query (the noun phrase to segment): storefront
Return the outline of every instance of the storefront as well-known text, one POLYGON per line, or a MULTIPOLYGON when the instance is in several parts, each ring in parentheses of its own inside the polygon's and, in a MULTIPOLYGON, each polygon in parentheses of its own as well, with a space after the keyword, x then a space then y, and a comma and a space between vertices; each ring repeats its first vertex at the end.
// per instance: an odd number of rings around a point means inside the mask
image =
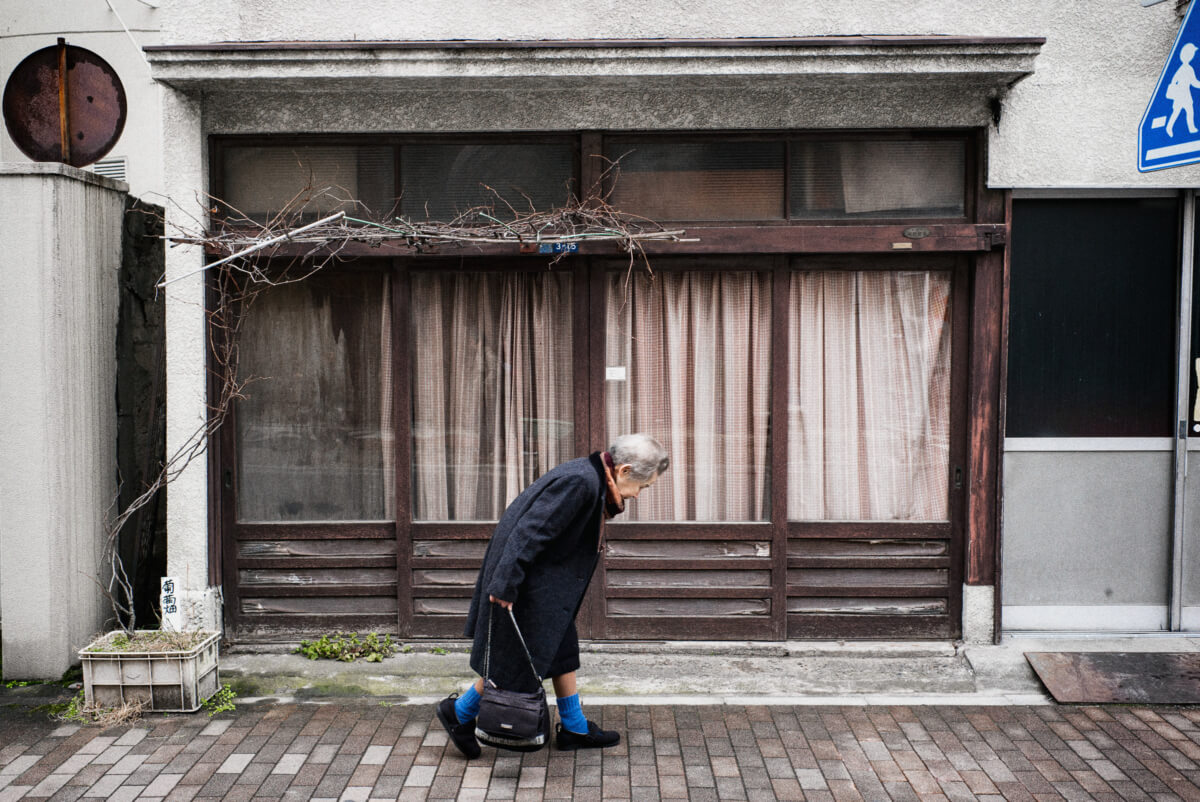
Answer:
MULTIPOLYGON (((252 217, 271 214, 307 185, 338 188, 309 213, 349 208, 443 220, 473 205, 542 209, 600 193, 614 207, 687 232, 683 242, 646 243, 649 270, 610 243, 589 243, 559 260, 513 247, 412 249, 347 244, 335 266, 258 298, 239 335, 242 373, 258 377, 211 448, 207 471, 190 469, 170 489, 171 574, 185 578, 197 616, 221 622, 234 640, 357 627, 428 638, 457 636, 486 538, 507 501, 551 465, 602 447, 618 431, 649 431, 670 446, 673 469, 606 532, 605 557, 579 621, 585 636, 610 639, 991 638, 1004 628, 1064 629, 1074 607, 1117 605, 1123 591, 1063 555, 1130 553, 1138 565, 1127 598, 1165 608, 1171 545, 1173 409, 1178 360, 1161 343, 1176 338, 1181 250, 1178 223, 1188 199, 1121 160, 1117 117, 1145 104, 1078 28, 1032 3, 985 21, 964 8, 940 8, 918 36, 900 19, 870 17, 885 37, 727 38, 707 27, 703 38, 302 41, 306 18, 281 26, 276 40, 189 45, 179 20, 148 53, 163 96, 171 197, 208 193, 217 218, 223 202, 252 217), (1126 350, 1098 349, 1090 364, 1114 358, 1112 427, 1082 414, 1099 391, 1074 398, 1083 352, 1036 321, 1077 312, 1089 324, 1124 327, 1126 350), (1083 438, 1097 449, 1154 437, 1165 495, 1146 508, 1129 481, 1159 482, 1128 458, 1064 481, 1083 438), (1078 134, 1096 161, 1062 150, 1052 120, 1103 120, 1078 134), (1144 399, 1130 388, 1150 384, 1162 415, 1144 428, 1144 399), (1070 215, 1082 215, 1091 237, 1075 237, 1070 215), (1105 268, 1089 286, 1088 260, 1105 268)), ((205 417, 206 293, 197 249, 168 255, 169 442, 181 443, 205 417)), ((1171 36, 1167 8, 1121 10, 1139 49, 1171 36)), ((204 41, 240 38, 196 16, 204 41)), ((868 29, 850 8, 837 31, 868 29)), ((303 258, 304 245, 289 245, 276 259, 303 258)))
MULTIPOLYGON (((648 431, 670 446, 673 468, 606 533, 604 564, 582 621, 587 636, 608 638, 955 637, 960 631, 972 281, 981 260, 998 260, 1005 221, 976 222, 991 209, 977 176, 979 139, 969 131, 816 134, 796 132, 495 137, 260 140, 214 136, 209 147, 215 196, 251 217, 266 220, 307 184, 339 187, 374 209, 398 204, 401 216, 445 220, 482 203, 508 213, 496 195, 548 209, 583 185, 618 209, 687 230, 689 242, 657 243, 646 261, 615 256, 612 243, 597 244, 551 265, 544 255, 479 254, 477 248, 378 259, 367 247, 300 283, 274 288, 255 301, 240 332, 241 372, 256 380, 225 429, 218 461, 226 622, 237 633, 296 628, 377 628, 412 636, 457 636, 490 530, 508 502, 540 474, 627 431, 648 431)), ((307 211, 311 217, 346 205, 327 198, 307 211)))

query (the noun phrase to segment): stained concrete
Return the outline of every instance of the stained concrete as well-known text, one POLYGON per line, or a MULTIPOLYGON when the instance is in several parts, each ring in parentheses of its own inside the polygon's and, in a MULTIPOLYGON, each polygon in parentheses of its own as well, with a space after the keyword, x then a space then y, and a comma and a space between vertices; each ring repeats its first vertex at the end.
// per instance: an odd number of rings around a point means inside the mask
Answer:
MULTIPOLYGON (((732 702, 749 699, 812 703, 914 703, 951 697, 963 703, 994 704, 1047 702, 1042 686, 1022 657, 1023 642, 984 647, 942 642, 793 642, 782 643, 674 642, 631 644, 585 643, 579 680, 580 693, 591 699, 691 700, 697 703, 732 702)), ((407 643, 411 650, 376 663, 309 660, 278 645, 273 653, 232 650, 221 659, 221 677, 246 697, 333 698, 351 696, 402 697, 411 701, 428 701, 462 689, 471 677, 466 643, 407 643)))

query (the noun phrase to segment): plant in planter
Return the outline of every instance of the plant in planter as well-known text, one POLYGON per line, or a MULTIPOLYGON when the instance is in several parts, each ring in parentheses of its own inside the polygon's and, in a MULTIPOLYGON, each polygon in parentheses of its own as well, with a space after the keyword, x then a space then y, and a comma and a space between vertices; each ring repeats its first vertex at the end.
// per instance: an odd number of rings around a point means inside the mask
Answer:
POLYGON ((218 670, 218 647, 219 633, 198 631, 174 632, 166 630, 136 630, 131 633, 119 630, 98 638, 79 653, 83 668, 85 705, 90 708, 113 708, 138 703, 142 709, 160 712, 195 712, 220 689, 218 670))

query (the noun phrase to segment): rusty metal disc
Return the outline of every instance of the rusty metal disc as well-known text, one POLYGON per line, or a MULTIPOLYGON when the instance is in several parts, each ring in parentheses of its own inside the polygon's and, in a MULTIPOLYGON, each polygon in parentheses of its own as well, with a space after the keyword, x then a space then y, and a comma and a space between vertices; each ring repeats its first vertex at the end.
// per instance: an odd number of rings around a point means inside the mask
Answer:
POLYGON ((60 38, 59 44, 36 51, 24 59, 10 75, 3 93, 3 115, 9 135, 25 155, 36 161, 57 161, 80 167, 93 163, 108 153, 119 137, 125 124, 127 109, 125 92, 114 69, 98 55, 86 49, 70 45, 60 38))

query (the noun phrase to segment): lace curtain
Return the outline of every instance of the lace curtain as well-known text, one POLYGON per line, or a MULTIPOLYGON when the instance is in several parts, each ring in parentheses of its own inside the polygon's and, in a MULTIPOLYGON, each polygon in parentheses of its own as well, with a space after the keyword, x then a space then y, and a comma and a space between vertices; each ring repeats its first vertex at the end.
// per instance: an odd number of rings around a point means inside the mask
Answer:
POLYGON ((789 359, 788 511, 790 519, 939 521, 947 519, 947 481, 949 442, 950 334, 950 277, 947 273, 806 271, 792 273, 790 286, 789 359))
POLYGON ((769 412, 771 345, 771 281, 769 273, 735 272, 658 272, 652 279, 644 274, 610 273, 607 280, 606 411, 608 439, 625 432, 646 432, 658 438, 671 452, 671 468, 657 484, 628 506, 625 521, 757 521, 769 518, 769 412))
POLYGON ((413 520, 436 521, 497 520, 511 500, 543 473, 574 455, 574 418, 572 372, 572 282, 569 273, 440 272, 412 275, 413 409, 413 520))

